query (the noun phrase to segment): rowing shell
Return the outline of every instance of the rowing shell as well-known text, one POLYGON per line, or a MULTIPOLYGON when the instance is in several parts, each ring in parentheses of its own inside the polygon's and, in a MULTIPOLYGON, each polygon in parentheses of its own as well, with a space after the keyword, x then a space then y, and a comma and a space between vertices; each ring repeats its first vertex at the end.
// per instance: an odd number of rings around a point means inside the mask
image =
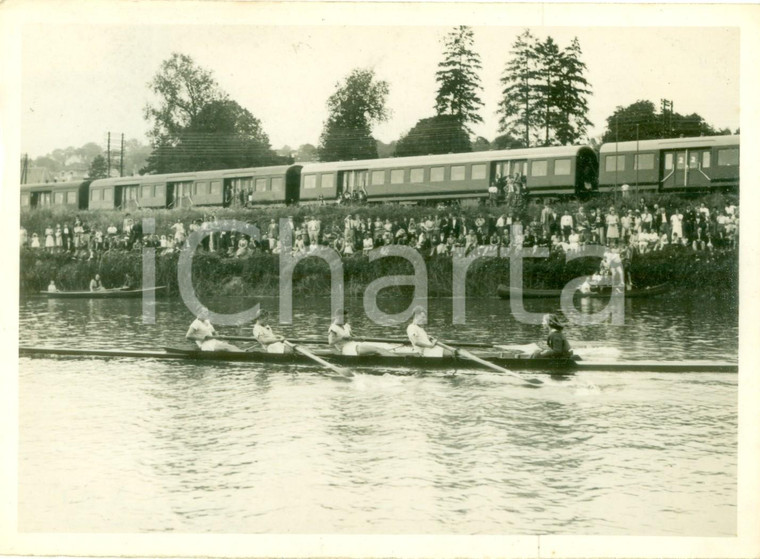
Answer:
MULTIPOLYGON (((695 372, 725 372, 736 373, 739 365, 729 362, 697 361, 628 361, 598 362, 548 358, 531 359, 513 352, 495 351, 491 352, 480 352, 476 355, 511 371, 540 371, 556 374, 572 373, 578 371, 663 372, 672 373, 695 372)), ((210 361, 283 364, 313 364, 310 360, 299 354, 278 354, 259 351, 237 352, 213 352, 173 347, 155 351, 78 349, 34 347, 19 347, 19 356, 61 356, 84 357, 162 359, 185 360, 203 362, 210 361)), ((368 355, 350 356, 315 350, 315 354, 326 357, 332 362, 347 367, 362 367, 376 370, 380 367, 429 370, 434 369, 483 369, 478 363, 458 357, 422 357, 412 353, 389 356, 368 355)), ((382 370, 377 373, 382 374, 390 371, 382 370)))

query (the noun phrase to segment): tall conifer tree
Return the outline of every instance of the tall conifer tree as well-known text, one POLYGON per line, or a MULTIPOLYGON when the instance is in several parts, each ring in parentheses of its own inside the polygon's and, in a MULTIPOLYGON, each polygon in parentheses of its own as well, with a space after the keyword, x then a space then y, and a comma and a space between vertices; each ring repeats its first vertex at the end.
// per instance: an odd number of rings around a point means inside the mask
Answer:
POLYGON ((483 119, 478 113, 484 102, 478 97, 482 87, 478 73, 482 68, 479 54, 473 50, 474 36, 472 29, 466 26, 458 26, 444 38, 444 58, 438 65, 439 69, 436 73, 436 80, 439 85, 436 100, 435 110, 438 116, 448 115, 455 116, 465 130, 470 131, 468 124, 482 123, 483 119))

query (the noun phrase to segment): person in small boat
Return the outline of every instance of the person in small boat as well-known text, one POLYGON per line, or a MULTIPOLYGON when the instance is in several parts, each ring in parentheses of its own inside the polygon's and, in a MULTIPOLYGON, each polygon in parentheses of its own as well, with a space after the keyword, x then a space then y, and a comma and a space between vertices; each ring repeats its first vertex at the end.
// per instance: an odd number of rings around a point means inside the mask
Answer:
POLYGON ((90 282, 89 289, 91 292, 98 291, 103 291, 106 289, 103 285, 99 274, 96 274, 94 278, 90 282))
POLYGON ((232 344, 215 338, 216 332, 209 319, 209 310, 203 307, 198 313, 196 318, 191 324, 186 334, 186 339, 195 342, 198 347, 203 351, 243 352, 244 351, 232 344))
POLYGON ((453 356, 454 353, 438 345, 436 339, 429 336, 423 327, 427 322, 427 312, 421 307, 416 307, 414 311, 414 315, 412 323, 407 326, 407 335, 413 348, 420 356, 431 357, 436 357, 453 356))
POLYGON ((125 277, 124 284, 121 288, 127 290, 135 288, 134 287, 134 282, 130 274, 128 272, 125 277))
POLYGON ((532 355, 532 358, 573 358, 573 352, 569 343, 563 332, 564 326, 561 322, 556 314, 546 314, 543 318, 543 327, 550 331, 546 341, 547 349, 537 349, 532 355))
POLYGON ((52 279, 50 283, 48 286, 47 291, 50 292, 57 292, 59 291, 55 284, 53 280, 52 279))
POLYGON ((328 343, 331 349, 339 354, 346 355, 394 355, 388 348, 378 344, 357 341, 353 340, 353 334, 349 320, 349 314, 347 310, 338 310, 335 314, 335 318, 328 330, 328 343))
POLYGON ((261 345, 264 350, 268 353, 292 353, 293 349, 284 342, 284 338, 274 334, 271 327, 268 323, 269 312, 263 309, 254 320, 253 331, 253 336, 261 345))
POLYGON ((578 289, 582 294, 590 294, 592 291, 591 277, 587 275, 584 281, 580 286, 578 289))

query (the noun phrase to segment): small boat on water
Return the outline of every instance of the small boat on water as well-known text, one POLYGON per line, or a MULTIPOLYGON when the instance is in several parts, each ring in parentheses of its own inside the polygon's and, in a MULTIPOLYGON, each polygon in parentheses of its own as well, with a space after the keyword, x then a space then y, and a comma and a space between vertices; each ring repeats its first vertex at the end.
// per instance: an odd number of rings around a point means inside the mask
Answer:
MULTIPOLYGON (((543 358, 531 359, 529 355, 515 351, 495 349, 477 352, 477 356, 510 371, 534 371, 555 374, 569 374, 579 371, 624 371, 681 373, 686 372, 738 372, 737 363, 708 361, 578 361, 568 358, 543 358)), ((294 364, 314 364, 310 359, 298 353, 283 354, 269 353, 258 350, 242 352, 214 352, 184 347, 169 347, 155 351, 81 349, 34 347, 19 347, 19 356, 36 357, 63 356, 83 358, 87 357, 116 358, 167 359, 201 362, 234 362, 289 365, 294 364)), ((367 355, 357 356, 338 355, 328 351, 314 349, 314 353, 337 365, 350 368, 361 368, 371 374, 384 374, 397 371, 401 374, 409 374, 409 369, 422 371, 439 369, 484 369, 480 363, 461 357, 421 357, 411 352, 392 356, 367 355)))
MULTIPOLYGON (((544 289, 522 288, 514 288, 504 285, 499 285, 497 292, 499 296, 504 299, 508 299, 514 296, 522 296, 522 298, 560 298, 562 291, 561 289, 544 289)), ((625 295, 626 298, 639 298, 655 296, 666 292, 669 288, 668 284, 660 284, 653 286, 624 290, 620 289, 618 292, 625 295)), ((609 298, 613 292, 611 286, 603 286, 595 289, 588 293, 575 292, 574 297, 581 298, 609 298)))
POLYGON ((90 299, 119 298, 138 298, 149 293, 154 293, 161 290, 166 289, 166 286, 160 286, 156 287, 131 289, 132 288, 119 288, 94 291, 56 291, 52 292, 48 291, 40 291, 41 294, 49 298, 70 298, 79 299, 86 298, 90 299))

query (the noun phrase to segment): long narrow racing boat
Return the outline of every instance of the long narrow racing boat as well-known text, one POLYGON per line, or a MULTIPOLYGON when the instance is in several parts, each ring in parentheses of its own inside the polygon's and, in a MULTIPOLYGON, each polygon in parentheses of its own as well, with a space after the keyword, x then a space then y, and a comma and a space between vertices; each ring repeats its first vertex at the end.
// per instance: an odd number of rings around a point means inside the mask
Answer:
MULTIPOLYGON (((524 298, 560 298, 562 291, 561 289, 544 289, 522 288, 515 288, 504 285, 499 285, 497 291, 500 298, 507 299, 514 297, 521 296, 524 298)), ((627 298, 638 298, 655 296, 666 292, 669 288, 668 284, 660 284, 658 285, 621 291, 627 298)), ((599 288, 588 293, 575 292, 574 296, 580 298, 609 298, 612 293, 612 288, 608 286, 599 288)))
MULTIPOLYGON (((558 374, 572 373, 576 371, 624 371, 681 373, 686 372, 720 372, 737 373, 738 367, 737 363, 708 361, 577 361, 573 359, 532 358, 517 352, 495 350, 478 352, 477 356, 512 371, 537 371, 558 374)), ((165 359, 205 362, 237 362, 269 364, 314 364, 308 358, 297 353, 287 354, 266 353, 258 350, 242 352, 212 352, 176 347, 171 347, 156 351, 78 349, 43 347, 19 347, 19 355, 42 357, 54 356, 116 358, 165 359)), ((328 351, 313 350, 315 354, 325 357, 332 363, 351 368, 367 368, 369 373, 386 374, 391 369, 417 369, 422 370, 447 369, 483 369, 482 364, 460 357, 421 357, 411 353, 388 356, 371 355, 355 356, 336 355, 328 351)))
POLYGON ((49 298, 74 298, 78 299, 85 298, 95 299, 114 298, 137 298, 149 293, 154 293, 161 290, 166 289, 166 286, 156 286, 158 287, 131 289, 120 288, 95 291, 55 291, 57 292, 41 291, 40 293, 49 298))

